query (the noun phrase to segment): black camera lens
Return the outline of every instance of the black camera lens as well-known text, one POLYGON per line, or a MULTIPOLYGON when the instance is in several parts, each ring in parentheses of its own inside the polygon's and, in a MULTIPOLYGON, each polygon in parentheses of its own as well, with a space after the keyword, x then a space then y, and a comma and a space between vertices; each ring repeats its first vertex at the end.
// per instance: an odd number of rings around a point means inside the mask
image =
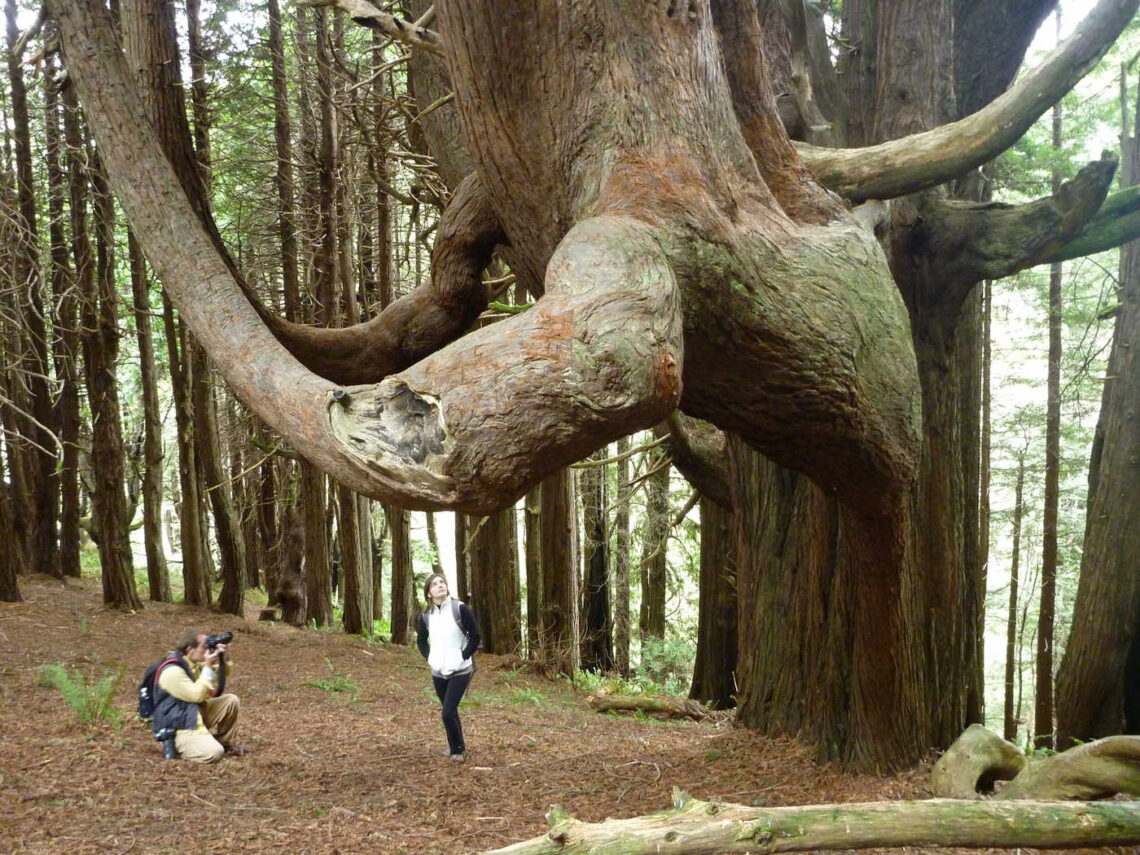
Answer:
POLYGON ((214 635, 208 635, 205 641, 206 649, 213 650, 220 644, 229 644, 233 638, 232 632, 227 631, 214 635))

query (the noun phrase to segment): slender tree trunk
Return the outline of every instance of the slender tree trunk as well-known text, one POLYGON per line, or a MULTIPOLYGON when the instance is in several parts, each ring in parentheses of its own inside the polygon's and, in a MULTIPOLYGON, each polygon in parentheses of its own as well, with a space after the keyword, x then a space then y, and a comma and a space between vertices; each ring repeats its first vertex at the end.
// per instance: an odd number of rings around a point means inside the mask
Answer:
MULTIPOLYGON (((199 218, 219 248, 223 248, 209 211, 201 166, 191 144, 190 129, 186 118, 173 4, 151 4, 137 0, 122 0, 120 17, 123 48, 139 86, 166 157, 171 162, 199 218)), ((197 420, 205 415, 192 411, 193 360, 168 300, 164 294, 164 321, 178 434, 181 505, 180 512, 184 591, 185 602, 200 606, 212 600, 209 578, 206 521, 203 515, 201 473, 196 428, 197 420)))
MULTIPOLYGON (((16 550, 9 549, 0 551, 0 602, 21 602, 22 598, 18 583, 20 564, 16 550)), ((7 531, 12 531, 12 513, 14 505, 10 495, 11 486, 5 477, 4 455, 0 454, 0 525, 7 531)))
POLYGON ((617 508, 614 517, 615 540, 614 555, 614 638, 615 668, 621 676, 626 677, 631 675, 630 660, 630 548, 631 540, 630 517, 630 499, 628 454, 630 442, 627 436, 617 441, 617 508))
MULTIPOLYGON (((222 586, 218 602, 223 612, 239 615, 243 613, 246 575, 246 558, 231 487, 225 473, 209 362, 201 346, 195 339, 190 348, 193 380, 192 393, 196 418, 195 438, 202 479, 214 518, 214 531, 221 563, 222 586)), ((209 137, 210 124, 204 50, 202 43, 199 0, 186 0, 188 58, 191 72, 190 99, 193 118, 193 153, 201 179, 201 187, 205 198, 201 204, 207 220, 212 221, 208 206, 212 167, 209 137)))
POLYGON ((411 642, 414 623, 418 613, 416 606, 419 600, 413 589, 413 572, 411 552, 409 516, 407 511, 394 507, 385 507, 392 546, 391 595, 391 637, 394 644, 404 645, 411 642))
POLYGON ((307 604, 306 620, 321 628, 332 624, 332 574, 327 522, 327 477, 310 463, 302 461, 299 465, 301 472, 301 511, 304 528, 305 577, 307 604))
POLYGON ((33 571, 62 578, 56 533, 59 487, 51 394, 48 387, 50 375, 48 334, 38 247, 37 203, 35 198, 27 95, 20 56, 14 47, 19 37, 16 0, 7 0, 5 5, 9 94, 12 107, 10 119, 15 143, 17 241, 13 278, 25 308, 22 319, 26 332, 26 348, 19 359, 28 391, 27 409, 35 420, 26 424, 26 436, 32 442, 20 446, 28 456, 30 527, 29 555, 33 571))
POLYGON ((501 654, 517 652, 521 643, 519 595, 519 582, 515 509, 512 507, 493 515, 478 519, 468 539, 470 562, 470 602, 482 629, 483 645, 485 652, 501 654))
POLYGON ((371 541, 372 564, 373 570, 373 613, 374 621, 382 621, 384 616, 385 590, 383 583, 384 553, 383 545, 389 531, 387 512, 385 511, 379 517, 379 524, 372 526, 371 541))
POLYGON ((431 561, 432 573, 442 574, 443 570, 440 561, 440 557, 439 544, 436 530, 435 513, 428 511, 425 514, 428 543, 431 548, 431 561))
POLYGON ((468 601, 471 595, 470 572, 470 553, 468 539, 468 533, 471 523, 471 519, 468 515, 456 512, 454 516, 455 536, 456 586, 457 594, 461 600, 468 601))
MULTIPOLYGON (((985 597, 988 581, 991 511, 990 496, 991 470, 991 415, 992 411, 991 388, 992 366, 992 282, 988 279, 982 283, 980 296, 981 308, 981 387, 980 450, 978 527, 979 535, 977 551, 979 572, 977 614, 985 615, 985 597)), ((978 662, 985 662, 985 632, 977 633, 975 655, 978 662)), ((979 709, 969 711, 970 721, 984 721, 984 705, 981 699, 983 692, 979 689, 979 709)))
POLYGON ((371 632, 373 595, 371 572, 371 549, 367 549, 367 561, 365 561, 365 542, 362 537, 360 508, 357 494, 346 488, 337 488, 338 510, 337 519, 341 553, 343 604, 343 627, 345 632, 351 634, 365 634, 371 632))
POLYGON ((1020 669, 1017 653, 1017 613, 1018 607, 1020 548, 1023 508, 1023 494, 1025 470, 1024 456, 1019 456, 1013 514, 1012 552, 1010 574, 1010 585, 1007 614, 1006 655, 1004 676, 1003 735, 1006 740, 1016 743, 1017 733, 1017 719, 1015 703, 1015 678, 1020 669))
MULTIPOLYGON (((608 505, 605 487, 604 468, 598 466, 580 470, 579 481, 583 510, 583 550, 585 562, 582 621, 584 625, 581 655, 583 670, 603 673, 612 670, 614 664, 609 590, 608 505)), ((589 459, 593 461, 605 460, 606 451, 603 447, 589 459)))
POLYGON ((54 56, 49 56, 44 76, 46 144, 49 196, 51 274, 54 311, 54 360, 59 389, 57 406, 59 438, 62 449, 60 463, 59 563, 63 577, 78 578, 81 572, 80 555, 80 503, 78 462, 81 421, 79 386, 78 302, 76 298, 65 229, 67 182, 62 165, 62 112, 54 56))
POLYGON ((112 197, 97 156, 91 174, 94 203, 94 229, 96 237, 96 271, 92 290, 79 292, 85 296, 83 307, 83 344, 87 376, 88 398, 92 413, 92 467, 94 474, 93 514, 97 528, 104 603, 116 608, 135 610, 143 607, 136 590, 129 534, 132 515, 124 493, 126 471, 121 415, 115 371, 119 337, 114 269, 114 215, 112 197))
POLYGON ((670 465, 660 459, 650 459, 647 465, 651 471, 656 470, 646 479, 646 508, 642 527, 641 572, 641 601, 639 624, 643 656, 647 639, 664 640, 667 564, 667 544, 670 526, 669 491, 670 465))
POLYGON ((540 612, 542 620, 540 632, 541 658, 561 673, 572 675, 578 666, 578 638, 576 585, 577 577, 575 507, 570 470, 563 469, 543 480, 541 485, 540 508, 543 591, 540 612))
POLYGON ((180 496, 179 511, 184 601, 191 605, 204 605, 212 601, 205 549, 204 519, 200 500, 198 470, 194 437, 194 420, 187 376, 189 369, 179 330, 179 324, 169 300, 164 293, 163 298, 164 326, 170 370, 171 389, 177 429, 180 496))
POLYGON ((278 223, 280 240, 283 292, 286 318, 294 322, 300 318, 300 289, 297 259, 298 255, 295 215, 295 198, 292 156, 291 126, 281 23, 280 5, 278 0, 268 0, 269 22, 269 48, 272 61, 272 75, 276 153, 275 183, 278 200, 278 223))
POLYGON ((538 659, 542 648, 542 607, 544 587, 543 582, 542 565, 541 512, 541 485, 529 491, 524 498, 525 571, 526 575, 526 628, 527 656, 532 659, 538 659))
MULTIPOLYGON (((1056 591, 1058 564, 1058 527, 1060 452, 1060 380, 1062 349, 1062 265, 1057 263, 1050 266, 1048 329, 1049 333, 1047 391, 1041 589, 1039 606, 1036 656, 1034 746, 1040 748, 1054 748, 1054 658, 1056 591)), ((1062 117, 1060 105, 1056 105, 1052 112, 1054 150, 1059 150, 1062 144, 1062 117)), ((1052 191, 1057 194, 1062 183, 1060 173, 1054 170, 1052 191)), ((1060 15, 1058 11, 1057 25, 1060 29, 1060 15)))
POLYGON ((737 593, 735 571, 732 556, 732 513, 703 497, 700 502, 701 536, 701 558, 699 580, 699 608, 696 658, 689 697, 714 708, 725 709, 734 707, 736 694, 735 671, 737 652, 737 593))
POLYGON ((163 469, 162 420, 159 407, 158 387, 156 382, 149 284, 145 261, 133 236, 129 234, 128 241, 136 333, 139 355, 143 408, 144 432, 143 443, 144 464, 142 494, 143 500, 143 537, 146 556, 150 600, 160 602, 173 602, 166 558, 162 543, 161 520, 163 496, 163 469))
POLYGON ((281 500, 278 490, 278 466, 274 457, 266 457, 258 468, 258 497, 256 522, 261 541, 260 552, 265 561, 262 574, 264 589, 269 596, 270 605, 275 602, 275 594, 278 586, 282 535, 278 522, 277 510, 281 500))

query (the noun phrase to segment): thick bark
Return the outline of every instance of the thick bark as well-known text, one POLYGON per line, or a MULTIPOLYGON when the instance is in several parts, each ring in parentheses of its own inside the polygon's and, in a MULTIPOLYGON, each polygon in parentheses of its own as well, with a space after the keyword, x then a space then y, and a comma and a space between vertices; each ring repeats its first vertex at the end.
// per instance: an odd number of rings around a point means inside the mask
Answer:
POLYGON ((541 618, 538 658, 549 664, 554 671, 570 675, 578 668, 577 577, 577 542, 573 483, 570 470, 561 470, 543 480, 541 488, 539 517, 541 546, 542 594, 539 611, 541 618))
POLYGON ((370 533, 363 530, 361 504, 367 500, 346 488, 338 487, 336 491, 337 504, 338 537, 340 545, 340 558, 344 632, 352 634, 370 634, 372 630, 373 581, 371 560, 370 533))
MULTIPOLYGON (((138 90, 144 100, 148 127, 153 127, 165 157, 172 164, 199 221, 209 230, 214 226, 206 205, 206 195, 197 162, 190 146, 190 134, 184 109, 173 7, 128 0, 122 4, 120 16, 123 46, 129 67, 138 82, 138 90)), ((199 605, 212 601, 207 569, 208 557, 204 517, 202 513, 199 444, 196 438, 197 414, 193 413, 192 393, 193 375, 189 350, 179 346, 179 335, 175 319, 164 296, 164 309, 168 355, 178 431, 179 467, 181 490, 181 536, 184 597, 187 603, 199 605)), ((136 236, 145 251, 145 239, 135 231, 136 236)), ((220 247, 220 238, 213 242, 220 247)))
MULTIPOLYGON (((1121 249, 1119 279, 1121 288, 1090 471, 1088 510, 1079 584, 1074 606, 1071 632, 1057 678, 1057 727, 1060 748, 1081 740, 1122 732, 1127 704, 1130 700, 1129 733, 1137 728, 1135 701, 1140 685, 1140 671, 1135 653, 1140 631, 1140 533, 1135 523, 1140 513, 1140 433, 1137 429, 1140 407, 1140 248, 1134 241, 1121 249)), ((1130 186, 1140 182, 1140 124, 1136 125, 1125 149, 1126 165, 1122 182, 1130 186)))
POLYGON ((715 855, 719 853, 766 853, 913 847, 1023 848, 1036 846, 1065 848, 1122 845, 1140 842, 1140 807, 1135 803, 980 802, 945 799, 905 802, 850 803, 837 810, 835 805, 751 809, 740 805, 699 801, 675 789, 673 809, 648 816, 588 823, 573 819, 558 807, 546 816, 552 827, 545 835, 481 855, 549 855, 611 851, 632 855, 715 855))
POLYGON ((500 654, 517 653, 521 643, 521 617, 519 605, 519 575, 518 571, 515 508, 509 508, 496 514, 476 520, 468 536, 470 603, 479 623, 486 652, 500 654))
POLYGON ((701 536, 698 625, 696 658, 689 697, 719 709, 735 707, 737 647, 737 581, 732 546, 732 514, 710 499, 702 498, 700 502, 701 536))
POLYGON ((306 599, 306 621, 315 622, 318 627, 331 626, 333 618, 332 607, 332 572, 328 525, 328 499, 327 480, 324 474, 308 462, 303 461, 299 464, 301 471, 300 498, 300 509, 304 527, 304 556, 306 599))

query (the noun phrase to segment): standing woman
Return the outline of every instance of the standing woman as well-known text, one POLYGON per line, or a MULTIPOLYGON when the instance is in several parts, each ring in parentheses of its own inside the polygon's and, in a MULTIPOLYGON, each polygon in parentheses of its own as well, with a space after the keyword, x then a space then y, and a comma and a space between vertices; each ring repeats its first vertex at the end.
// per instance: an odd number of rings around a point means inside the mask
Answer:
POLYGON ((467 605, 450 597, 446 580, 442 575, 434 574, 427 579, 424 588, 426 607, 417 620, 417 648, 429 664, 435 689, 442 706, 441 715, 448 741, 448 753, 452 761, 463 762, 466 758, 466 749, 458 709, 474 671, 474 654, 480 643, 481 638, 473 612, 467 605))

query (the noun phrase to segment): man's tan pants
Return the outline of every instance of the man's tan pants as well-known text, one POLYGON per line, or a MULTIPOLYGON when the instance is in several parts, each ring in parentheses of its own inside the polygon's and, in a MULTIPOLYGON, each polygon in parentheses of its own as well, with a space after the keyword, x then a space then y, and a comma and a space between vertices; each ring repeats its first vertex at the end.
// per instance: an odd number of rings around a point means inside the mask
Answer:
POLYGON ((206 730, 178 730, 175 735, 175 746, 181 758, 192 762, 207 763, 215 762, 221 758, 225 751, 224 745, 232 745, 236 731, 239 708, 239 698, 233 694, 225 694, 218 697, 209 699, 200 705, 200 711, 206 730))

